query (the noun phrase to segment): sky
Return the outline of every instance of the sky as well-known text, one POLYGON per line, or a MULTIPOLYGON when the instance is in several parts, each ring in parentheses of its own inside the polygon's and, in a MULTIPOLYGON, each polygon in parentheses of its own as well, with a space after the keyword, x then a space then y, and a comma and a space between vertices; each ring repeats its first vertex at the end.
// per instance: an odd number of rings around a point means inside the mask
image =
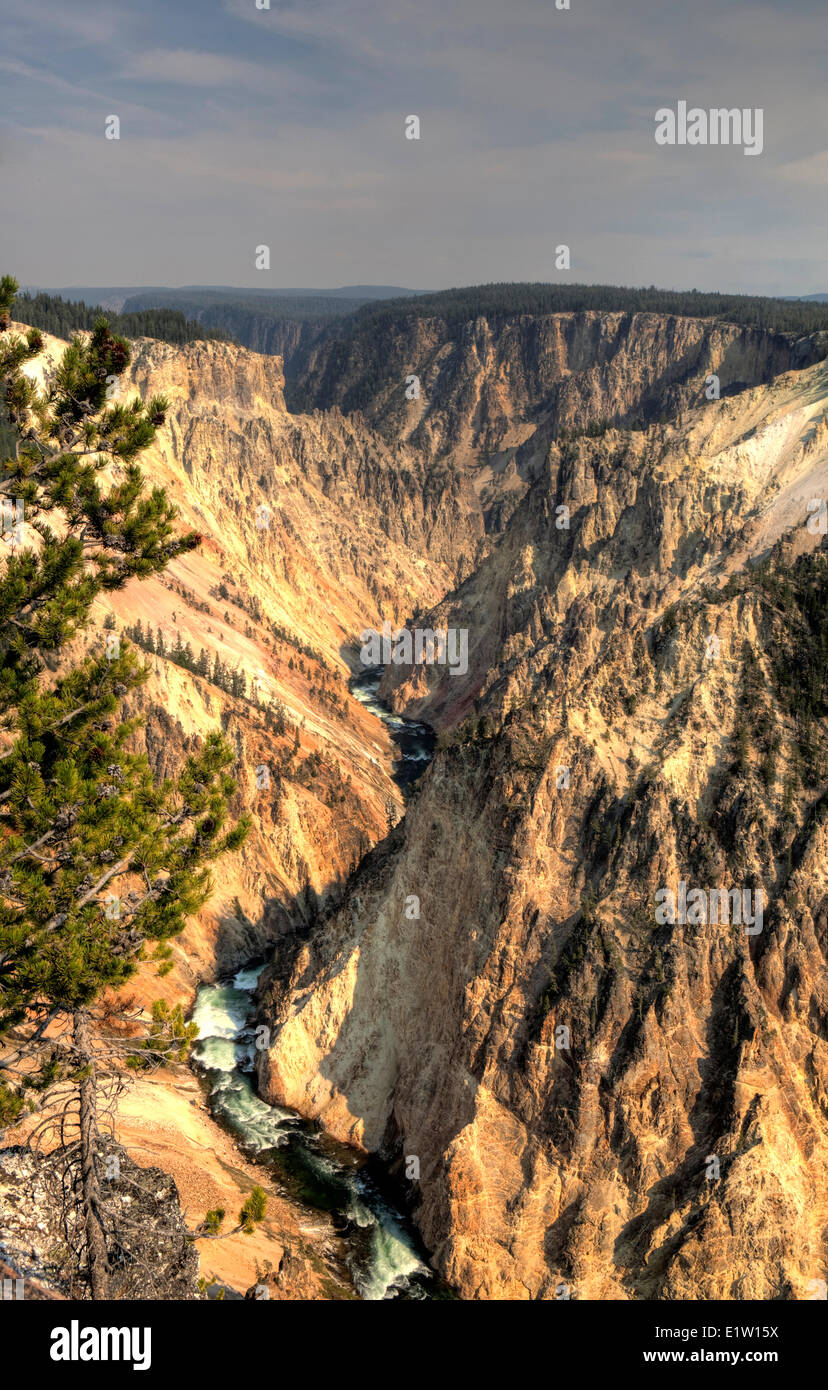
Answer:
POLYGON ((0 169, 3 190, 0 267, 27 286, 220 284, 262 288, 386 283, 425 290, 500 280, 576 281, 781 294, 828 292, 824 231, 828 225, 828 25, 824 0, 718 0, 568 0, 470 0, 270 0, 269 9, 244 0, 0 0, 0 169), (655 112, 683 100, 695 107, 762 108, 763 152, 749 157, 741 146, 657 144, 655 112), (256 247, 270 247, 270 269, 255 268, 256 247), (420 117, 420 140, 404 135, 408 115, 420 117), (558 245, 570 248, 570 270, 555 267, 558 245), (120 121, 120 140, 104 136, 108 116, 120 121))

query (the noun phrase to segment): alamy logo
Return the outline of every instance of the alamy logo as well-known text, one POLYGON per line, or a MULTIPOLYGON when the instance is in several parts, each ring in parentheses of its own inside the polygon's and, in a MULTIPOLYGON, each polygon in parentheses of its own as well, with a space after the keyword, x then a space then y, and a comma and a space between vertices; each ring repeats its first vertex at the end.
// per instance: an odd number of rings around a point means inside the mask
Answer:
POLYGON ((677 894, 670 888, 657 889, 655 919, 657 925, 676 924, 702 925, 707 923, 744 925, 745 933, 752 936, 761 934, 763 923, 764 894, 761 888, 754 891, 739 888, 723 889, 691 889, 688 893, 686 881, 680 880, 677 894))
POLYGON ((677 109, 661 108, 655 113, 655 141, 661 145, 743 145, 745 156, 761 155, 763 148, 763 108, 712 108, 708 111, 694 107, 689 109, 686 100, 677 102, 677 109))
POLYGON ((381 633, 369 628, 361 634, 360 659, 365 666, 381 665, 448 664, 451 674, 465 675, 468 669, 468 629, 401 629, 393 633, 390 622, 384 621, 381 633))
POLYGON ((78 1320, 72 1320, 68 1327, 58 1327, 52 1330, 50 1356, 53 1361, 132 1361, 134 1370, 148 1370, 151 1365, 151 1327, 138 1328, 80 1327, 78 1320))

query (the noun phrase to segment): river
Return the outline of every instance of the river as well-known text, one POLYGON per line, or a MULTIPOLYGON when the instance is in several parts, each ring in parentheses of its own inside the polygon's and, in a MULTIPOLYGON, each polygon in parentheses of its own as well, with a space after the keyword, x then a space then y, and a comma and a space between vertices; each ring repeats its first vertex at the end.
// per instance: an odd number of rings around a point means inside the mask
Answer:
MULTIPOLYGON (((199 989, 192 1017, 200 1029, 192 1060, 205 1080, 211 1112, 233 1135, 247 1157, 262 1164, 284 1190, 310 1208, 330 1212, 343 1242, 345 1273, 357 1295, 368 1302, 392 1298, 416 1300, 451 1296, 428 1268, 426 1251, 392 1195, 393 1189, 380 1168, 330 1138, 319 1127, 284 1108, 268 1105, 256 1094, 254 1066, 254 993, 265 962, 254 960, 230 977, 199 989)), ((430 726, 402 718, 385 707, 377 698, 382 668, 373 668, 351 679, 350 692, 385 724, 399 752, 392 772, 406 797, 433 755, 435 736, 430 726)))

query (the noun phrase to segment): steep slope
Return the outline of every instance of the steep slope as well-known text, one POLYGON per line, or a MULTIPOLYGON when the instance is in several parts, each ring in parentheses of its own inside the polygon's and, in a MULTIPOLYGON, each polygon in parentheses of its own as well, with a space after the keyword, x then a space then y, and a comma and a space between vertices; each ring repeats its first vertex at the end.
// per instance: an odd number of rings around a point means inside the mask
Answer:
POLYGON ((336 1134, 420 1173, 410 1184, 412 1208, 440 1270, 469 1298, 559 1298, 667 1298, 807 1298, 824 1275, 828 1138, 825 953, 828 930, 828 654, 828 548, 810 502, 828 497, 828 372, 822 364, 692 411, 684 423, 550 446, 494 553, 423 623, 468 629, 471 664, 465 678, 438 668, 389 668, 385 688, 400 708, 443 725, 443 745, 395 832, 362 863, 341 904, 274 971, 262 1014, 277 1030, 259 1071, 264 1095, 317 1117, 336 1134), (656 907, 682 883, 705 891, 737 889, 752 921, 719 920, 720 900, 671 924, 656 907))
POLYGON ((361 410, 369 422, 397 437, 413 440, 428 458, 451 456, 460 463, 515 449, 542 427, 582 430, 601 421, 630 425, 672 415, 703 398, 706 375, 718 374, 722 393, 766 381, 797 364, 806 365, 818 355, 815 340, 712 320, 653 313, 582 312, 477 316, 461 321, 406 312, 403 306, 397 316, 353 321, 352 331, 312 348, 303 376, 292 388, 292 400, 298 407, 339 405, 344 411, 361 410), (406 377, 413 373, 419 377, 420 398, 406 399, 406 377))
MULTIPOLYGON (((426 298, 416 311, 401 305, 367 311, 333 326, 306 350, 287 392, 291 409, 337 408, 367 422, 389 440, 406 442, 434 467, 443 466, 473 491, 486 537, 501 532, 526 489, 527 482, 553 442, 577 434, 599 435, 611 424, 641 428, 704 402, 709 388, 725 396, 820 360, 827 351, 824 332, 798 334, 673 313, 581 311, 516 313, 498 307, 497 287, 481 287, 479 311, 463 310, 464 293, 426 298)), ((486 552, 489 542, 479 542, 458 569, 465 578, 486 552)))
MULTIPOLYGON (((151 679, 126 707, 149 715, 140 738, 159 773, 169 774, 204 732, 221 725, 238 750, 239 805, 254 814, 254 833, 240 853, 215 866, 216 892, 203 921, 173 949, 188 980, 201 968, 211 974, 216 952, 225 967, 249 956, 256 944, 313 913, 317 897, 337 890, 352 866, 400 813, 402 798, 391 776, 391 746, 382 728, 348 692, 347 685, 365 623, 399 619, 438 598, 449 584, 450 569, 424 554, 429 546, 449 556, 466 523, 462 500, 430 487, 421 464, 384 446, 369 430, 337 414, 294 417, 285 410, 280 362, 225 343, 196 343, 183 348, 138 339, 128 376, 119 384, 123 395, 165 393, 170 403, 168 420, 143 464, 151 482, 164 485, 180 508, 181 524, 201 531, 202 545, 155 580, 133 584, 99 606, 91 640, 100 645, 111 631, 141 644, 151 660, 151 679)), ((64 346, 51 338, 32 371, 49 371, 64 346)))
MULTIPOLYGON (((142 463, 151 483, 164 485, 180 508, 180 525, 201 531, 201 545, 154 580, 133 584, 96 605, 93 624, 76 645, 98 648, 114 637, 139 643, 148 656, 150 680, 125 702, 125 714, 142 713, 147 721, 134 738, 160 776, 172 774, 207 731, 222 727, 235 750, 238 793, 232 812, 250 811, 254 829, 241 850, 216 862, 211 900, 166 952, 151 954, 125 992, 139 1009, 161 999, 191 1007, 196 985, 260 954, 278 938, 307 930, 322 902, 337 898, 352 867, 402 813, 402 796, 392 776, 393 748, 383 728, 347 691, 362 627, 434 602, 448 586, 450 570, 425 551, 452 548, 451 521, 462 532, 462 513, 437 487, 432 496, 417 460, 388 449, 367 430, 334 414, 302 419, 287 414, 280 363, 228 344, 202 343, 180 348, 144 339, 136 343, 132 367, 120 386, 123 395, 165 393, 170 403, 167 422, 142 463)), ((292 1296, 353 1297, 335 1272, 336 1235, 328 1218, 291 1202, 245 1162, 210 1117, 192 1073, 180 1066, 139 1080, 119 1101, 116 1136, 140 1165, 157 1165, 175 1178, 190 1228, 216 1205, 236 1213, 256 1180, 268 1187, 270 1216, 254 1236, 201 1242, 202 1274, 214 1273, 242 1291, 255 1281, 257 1264, 279 1266, 287 1250, 300 1283, 292 1296)), ((29 369, 43 380, 66 345, 52 338, 29 369)))

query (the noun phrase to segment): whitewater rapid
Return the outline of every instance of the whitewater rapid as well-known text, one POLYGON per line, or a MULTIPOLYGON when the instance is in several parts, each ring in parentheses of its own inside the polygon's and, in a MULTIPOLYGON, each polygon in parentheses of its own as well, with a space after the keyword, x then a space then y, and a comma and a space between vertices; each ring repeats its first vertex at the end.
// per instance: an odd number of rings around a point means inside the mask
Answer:
MULTIPOLYGON (((330 1141, 323 1132, 291 1111, 264 1103, 255 1091, 254 993, 264 964, 251 964, 238 971, 232 980, 200 987, 192 1016, 199 1032, 192 1059, 206 1078, 212 1112, 235 1135, 244 1151, 270 1168, 302 1201, 333 1213, 347 1249, 347 1263, 356 1293, 367 1302, 393 1298, 420 1299, 438 1296, 435 1278, 421 1257, 415 1238, 404 1218, 378 1189, 364 1161, 330 1141)), ((381 668, 362 671, 350 682, 351 693, 386 725, 399 753, 392 773, 406 796, 433 755, 434 734, 430 727, 395 714, 378 701, 381 668)))
POLYGON ((399 1296, 416 1299, 427 1298, 431 1276, 402 1217, 379 1192, 364 1167, 355 1159, 348 1165, 332 1152, 326 1152, 325 1135, 291 1111, 266 1104, 256 1093, 253 1080, 255 1047, 253 995, 263 965, 241 969, 230 982, 201 986, 192 1015, 200 1033, 192 1057, 207 1079, 211 1111, 236 1137, 246 1154, 273 1167, 277 1158, 279 1176, 293 1176, 304 1197, 335 1214, 348 1251, 347 1262, 354 1286, 361 1299, 375 1301, 399 1296))

